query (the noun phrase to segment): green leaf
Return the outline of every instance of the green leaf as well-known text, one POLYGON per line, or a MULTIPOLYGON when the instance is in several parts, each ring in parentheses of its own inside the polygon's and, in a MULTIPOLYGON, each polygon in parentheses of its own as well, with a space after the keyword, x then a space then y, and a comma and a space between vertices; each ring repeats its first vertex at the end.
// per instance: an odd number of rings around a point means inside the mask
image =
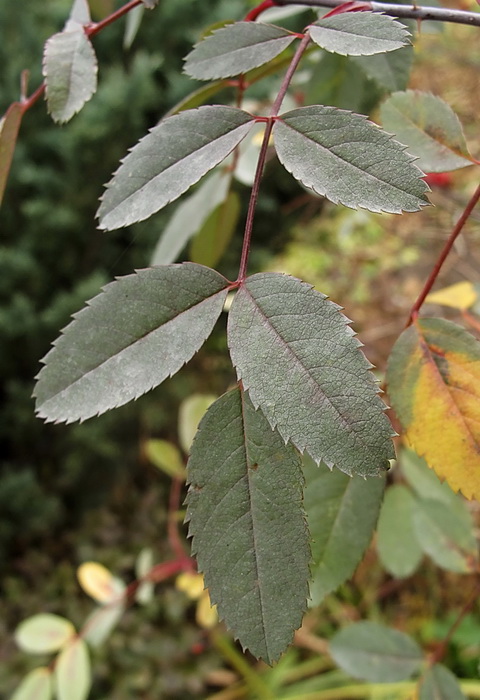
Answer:
POLYGON ((413 62, 413 47, 405 47, 392 52, 370 56, 352 57, 352 61, 364 72, 367 77, 374 81, 385 91, 389 92, 405 89, 409 81, 410 73, 413 62))
POLYGON ((345 671, 354 677, 377 683, 388 682, 398 682, 409 678, 418 671, 423 661, 422 652, 415 641, 407 635, 401 632, 373 622, 364 621, 349 626, 339 631, 332 639, 330 645, 330 653, 335 662, 345 671))
POLYGON ((319 605, 327 594, 333 591, 352 575, 370 542, 378 516, 386 479, 380 478, 366 480, 358 476, 350 477, 337 470, 332 472, 323 464, 317 465, 307 456, 304 460, 304 471, 306 483, 304 499, 312 545, 312 582, 310 588, 311 605, 319 605))
POLYGON ((309 27, 308 31, 313 41, 325 50, 344 55, 371 55, 396 50, 409 43, 409 32, 403 24, 386 15, 370 12, 356 12, 354 13, 344 13, 324 18, 309 27))
POLYGON ((94 49, 81 24, 70 21, 66 30, 51 37, 46 41, 43 65, 43 73, 46 84, 46 95, 48 110, 55 122, 63 123, 71 119, 95 93, 97 86, 97 63, 94 49))
POLYGON ((112 282, 81 311, 65 329, 43 361, 46 366, 39 373, 35 391, 38 415, 48 421, 67 421, 84 420, 139 397, 179 370, 198 350, 211 332, 226 299, 228 282, 215 271, 190 263, 146 269, 112 282))
POLYGON ((448 104, 441 99, 429 93, 411 90, 394 93, 382 105, 380 111, 382 123, 385 129, 394 133, 396 138, 403 143, 407 144, 412 154, 418 157, 418 166, 427 172, 441 172, 465 167, 472 164, 472 158, 469 153, 460 121, 448 104))
POLYGON ((457 679, 451 671, 441 664, 435 664, 432 668, 428 669, 421 680, 420 687, 419 700, 467 700, 461 689, 457 679))
POLYGON ((7 111, 0 121, 0 204, 2 202, 14 153, 19 130, 23 115, 22 105, 16 101, 10 105, 7 111))
POLYGON ((164 120, 137 144, 126 157, 108 185, 98 212, 100 228, 110 230, 143 220, 177 198, 220 162, 241 142, 255 122, 251 115, 239 109, 225 106, 206 106, 198 109, 185 111, 164 120))
POLYGON ((399 485, 394 485, 387 490, 380 514, 378 525, 377 547, 379 556, 383 565, 389 573, 398 578, 403 578, 411 575, 417 568, 422 558, 422 551, 416 536, 414 522, 414 515, 416 507, 416 500, 405 486, 399 485))
POLYGON ((130 49, 139 30, 144 15, 145 7, 144 5, 140 5, 133 8, 127 15, 123 42, 123 46, 126 50, 130 49))
POLYGON ((90 662, 87 645, 83 639, 78 638, 61 652, 55 664, 55 675, 57 694, 58 700, 84 700, 88 697, 92 681, 91 677, 90 662))
POLYGON ((275 426, 285 441, 290 440, 302 453, 305 449, 318 464, 322 460, 330 467, 335 466, 349 475, 376 476, 388 468, 388 460, 394 457, 391 426, 384 413, 385 406, 378 396, 378 387, 370 370, 371 366, 359 348, 360 344, 338 306, 308 285, 292 277, 276 273, 261 273, 248 278, 235 295, 228 319, 228 342, 234 366, 255 407, 260 406, 273 429, 275 426))
POLYGON ((152 265, 170 264, 175 261, 187 243, 201 228, 210 215, 222 201, 226 198, 231 181, 231 173, 223 171, 214 171, 200 186, 195 192, 179 204, 157 244, 151 261, 152 265))
POLYGON ((179 450, 174 444, 165 440, 155 439, 149 439, 145 444, 145 454, 148 460, 170 477, 175 478, 185 479, 185 470, 183 460, 179 450))
POLYGON ((222 257, 230 242, 235 231, 240 213, 241 205, 239 196, 234 192, 230 192, 225 200, 212 212, 199 231, 192 242, 190 250, 190 259, 194 262, 212 267, 214 267, 222 257))
POLYGON ((405 148, 363 116, 326 106, 311 106, 287 112, 275 123, 274 132, 275 146, 280 160, 287 170, 304 185, 335 203, 340 203, 353 208, 362 207, 374 212, 400 213, 404 211, 416 211, 428 204, 426 183, 421 179, 422 173, 413 162, 413 157, 405 153, 405 148))
POLYGON ((98 607, 89 615, 85 621, 82 632, 83 639, 90 644, 93 648, 97 648, 103 644, 112 632, 125 612, 125 604, 123 600, 116 603, 98 607))
MULTIPOLYGON (((154 564, 153 553, 152 548, 143 548, 136 559, 135 568, 136 579, 142 579, 148 575, 154 564)), ((154 585, 153 581, 146 579, 140 584, 135 595, 135 599, 139 604, 146 605, 153 601, 154 593, 154 585)))
POLYGON ((231 77, 241 74, 267 63, 278 55, 294 41, 295 35, 279 27, 267 24, 252 22, 236 22, 211 33, 206 38, 199 42, 185 59, 184 71, 190 76, 197 79, 210 80, 231 77))
POLYGON ((414 516, 416 535, 423 551, 431 557, 437 565, 447 570, 462 573, 474 572, 477 568, 478 552, 473 527, 455 512, 446 509, 444 504, 435 500, 422 499, 418 501, 414 516))
POLYGON ((199 425, 200 421, 211 404, 215 401, 217 397, 211 394, 193 394, 181 403, 179 410, 179 420, 178 424, 179 442, 184 452, 188 454, 199 425))
POLYGON ((52 700, 53 696, 53 691, 51 671, 45 667, 41 667, 33 670, 25 676, 10 700, 52 700))
POLYGON ((247 395, 236 388, 217 400, 208 410, 202 421, 192 447, 188 468, 189 487, 187 517, 190 522, 189 535, 193 537, 192 550, 197 556, 200 571, 204 573, 212 604, 217 604, 219 614, 240 641, 255 656, 271 664, 277 659, 291 641, 294 631, 300 624, 307 603, 310 555, 308 537, 302 505, 302 477, 299 457, 268 424, 262 414, 254 409, 247 395))
POLYGON ((29 653, 48 653, 55 652, 62 648, 75 634, 75 629, 70 621, 60 616, 49 613, 41 613, 26 619, 18 626, 15 632, 15 641, 21 649, 29 653))

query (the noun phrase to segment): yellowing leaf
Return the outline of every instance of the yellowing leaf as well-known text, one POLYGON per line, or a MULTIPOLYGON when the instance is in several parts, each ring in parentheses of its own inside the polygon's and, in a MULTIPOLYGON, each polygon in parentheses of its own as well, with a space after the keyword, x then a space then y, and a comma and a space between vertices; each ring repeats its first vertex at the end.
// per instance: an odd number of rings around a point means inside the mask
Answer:
POLYGON ((389 360, 387 372, 387 383, 390 400, 405 431, 405 439, 417 453, 425 458, 430 467, 456 491, 460 490, 467 498, 480 498, 480 343, 460 326, 448 321, 433 318, 418 320, 401 334, 395 345, 389 360))
POLYGON ((429 294, 426 298, 425 302, 438 304, 458 309, 465 310, 471 307, 478 300, 478 294, 473 284, 467 281, 463 281, 444 288, 435 292, 429 294))
POLYGON ((157 439, 150 439, 145 444, 145 453, 150 462, 169 476, 173 478, 177 478, 182 480, 186 480, 186 473, 184 463, 180 452, 176 446, 168 441, 157 439))
POLYGON ((125 586, 122 581, 112 575, 108 569, 99 563, 93 562, 87 562, 78 567, 77 576, 80 584, 84 591, 99 603, 106 604, 119 599, 125 590, 125 586))
POLYGON ((175 583, 177 590, 183 591, 192 600, 197 600, 204 593, 204 582, 203 575, 193 572, 184 572, 178 576, 175 583))
POLYGON ((218 614, 216 605, 212 606, 208 592, 209 591, 204 591, 198 602, 196 610, 196 618, 197 624, 205 629, 212 629, 218 622, 218 614))

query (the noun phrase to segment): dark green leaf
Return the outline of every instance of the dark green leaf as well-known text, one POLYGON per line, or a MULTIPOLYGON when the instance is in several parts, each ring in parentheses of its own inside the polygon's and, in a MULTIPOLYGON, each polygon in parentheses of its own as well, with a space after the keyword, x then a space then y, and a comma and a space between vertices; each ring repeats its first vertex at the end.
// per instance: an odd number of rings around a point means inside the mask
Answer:
POLYGON ((441 664, 437 664, 427 670, 420 682, 420 687, 419 700, 467 700, 461 689, 457 679, 451 671, 441 664))
POLYGON ((48 110, 54 121, 62 123, 71 119, 95 93, 97 85, 97 61, 93 47, 82 25, 69 20, 67 31, 53 35, 46 41, 43 66, 43 74, 45 78, 48 110))
POLYGON ((241 74, 267 63, 281 53, 296 37, 282 28, 267 24, 252 22, 238 22, 217 30, 198 43, 186 58, 184 69, 187 74, 194 78, 208 80, 231 77, 241 74))
POLYGON ((360 67, 367 77, 374 81, 385 91, 392 92, 392 91, 405 89, 409 81, 410 73, 413 60, 413 47, 404 47, 395 51, 385 54, 381 54, 370 56, 352 57, 352 61, 359 67, 360 67))
POLYGON ((354 13, 343 13, 321 19, 309 28, 309 33, 313 41, 325 50, 344 55, 371 55, 396 50, 409 43, 409 33, 405 26, 387 15, 370 12, 356 12, 354 13))
POLYGON ((287 112, 275 123, 274 130, 275 145, 280 161, 292 175, 306 186, 336 203, 340 203, 353 208, 362 207, 374 212, 400 213, 404 211, 416 211, 428 203, 426 192, 428 188, 421 178, 422 173, 402 146, 365 117, 332 107, 324 106, 311 106, 287 112))
POLYGON ((226 198, 231 180, 231 173, 215 171, 212 175, 205 179, 195 192, 179 204, 158 242, 153 255, 151 265, 169 264, 175 261, 189 240, 200 230, 211 214, 226 198))
POLYGON ((257 657, 271 663, 277 659, 291 641, 294 631, 300 624, 307 603, 310 556, 307 531, 302 505, 302 477, 299 457, 268 424, 261 412, 255 411, 247 395, 237 388, 219 399, 208 409, 192 446, 188 467, 189 488, 187 518, 190 522, 189 534, 193 537, 192 551, 197 557, 200 571, 204 572, 212 603, 217 604, 219 613, 244 647, 257 657))
POLYGON ((364 479, 358 476, 350 477, 336 470, 332 471, 322 464, 318 466, 309 458, 304 457, 304 471, 306 483, 304 501, 312 544, 312 554, 313 562, 311 569, 313 578, 310 589, 311 605, 318 605, 328 593, 334 590, 352 575, 371 539, 379 512, 385 482, 385 478, 364 479))
POLYGON ((204 175, 224 159, 241 142, 255 122, 252 116, 241 110, 226 106, 208 106, 193 110, 189 110, 165 119, 137 144, 126 157, 108 185, 98 212, 100 228, 110 230, 143 220, 177 198, 204 175))
POLYGON ((423 659, 421 650, 412 638, 401 632, 372 622, 364 621, 349 626, 341 630, 332 639, 330 645, 330 653, 337 664, 345 671, 354 677, 377 683, 386 682, 395 682, 407 679, 420 669, 423 659))
POLYGON ((416 501, 409 490, 404 485, 394 485, 387 490, 380 514, 378 529, 377 548, 382 563, 389 573, 398 578, 406 577, 412 574, 418 566, 422 558, 422 552, 416 536, 413 518, 416 506, 416 501))
POLYGON ((224 202, 218 205, 205 222, 193 241, 190 250, 190 259, 194 262, 212 267, 214 267, 222 257, 235 231, 240 213, 240 197, 234 192, 230 192, 224 202))
POLYGON ((256 407, 260 406, 272 427, 276 427, 286 442, 290 440, 302 453, 305 449, 318 464, 322 460, 330 467, 335 466, 349 475, 372 476, 382 474, 394 454, 391 438, 393 431, 384 413, 385 406, 378 396, 378 388, 370 369, 370 365, 359 348, 360 344, 338 306, 303 282, 289 276, 275 273, 263 273, 249 277, 236 294, 229 314, 228 341, 232 358, 238 377, 243 383, 256 407))
POLYGON ((23 114, 22 105, 17 102, 11 104, 4 116, 0 121, 0 204, 1 204, 5 190, 10 169, 14 153, 19 130, 23 114))
POLYGON ((190 263, 143 270, 110 283, 103 292, 90 301, 88 306, 76 315, 73 322, 66 328, 44 360, 45 366, 40 372, 35 392, 38 415, 48 421, 67 422, 85 419, 126 403, 148 391, 179 370, 201 346, 210 333, 222 309, 227 293, 227 281, 215 271, 190 263))
POLYGON ((467 146, 460 121, 448 104, 432 94, 411 90, 392 94, 381 106, 381 117, 384 128, 392 132, 399 141, 408 145, 410 152, 418 157, 418 166, 427 172, 441 172, 469 166, 472 162, 467 146))

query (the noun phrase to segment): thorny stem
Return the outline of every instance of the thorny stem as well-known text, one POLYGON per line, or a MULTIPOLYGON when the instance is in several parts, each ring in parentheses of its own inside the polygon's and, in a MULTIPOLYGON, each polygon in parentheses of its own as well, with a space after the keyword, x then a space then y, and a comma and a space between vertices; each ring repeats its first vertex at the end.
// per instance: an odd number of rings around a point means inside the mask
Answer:
POLYGON ((460 234, 465 224, 477 203, 480 199, 480 185, 479 185, 470 200, 446 242, 436 263, 420 294, 412 308, 407 322, 406 327, 412 324, 415 319, 418 315, 420 309, 438 276, 441 268, 459 234, 460 234))
POLYGON ((266 121, 266 127, 259 155, 247 213, 241 259, 237 281, 237 283, 241 283, 245 280, 246 276, 255 212, 259 194, 260 184, 264 169, 269 142, 273 127, 282 103, 292 78, 305 51, 310 41, 309 35, 307 33, 302 39, 295 53, 282 81, 279 92, 272 106, 270 117, 257 120, 259 121, 266 121))

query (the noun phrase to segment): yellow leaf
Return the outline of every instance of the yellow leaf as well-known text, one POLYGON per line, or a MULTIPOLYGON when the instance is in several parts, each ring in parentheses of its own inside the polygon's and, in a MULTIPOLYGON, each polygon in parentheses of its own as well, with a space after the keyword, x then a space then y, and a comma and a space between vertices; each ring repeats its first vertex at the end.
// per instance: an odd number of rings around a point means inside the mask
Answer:
POLYGON ((175 583, 175 587, 186 594, 191 600, 198 600, 204 591, 204 582, 203 575, 195 572, 184 572, 178 576, 175 583))
POLYGON ((475 287, 471 282, 464 281, 449 286, 435 292, 429 294, 426 298, 425 302, 443 305, 461 310, 465 310, 471 307, 477 301, 478 297, 475 287))
POLYGON ((196 618, 197 624, 205 629, 212 629, 218 622, 218 614, 216 605, 212 606, 211 604, 210 597, 207 590, 205 590, 199 599, 196 610, 196 618))
POLYGON ((77 576, 80 584, 84 591, 98 602, 102 604, 107 604, 119 599, 122 595, 125 589, 125 585, 118 578, 114 577, 108 569, 99 563, 93 562, 87 562, 78 567, 77 576))

